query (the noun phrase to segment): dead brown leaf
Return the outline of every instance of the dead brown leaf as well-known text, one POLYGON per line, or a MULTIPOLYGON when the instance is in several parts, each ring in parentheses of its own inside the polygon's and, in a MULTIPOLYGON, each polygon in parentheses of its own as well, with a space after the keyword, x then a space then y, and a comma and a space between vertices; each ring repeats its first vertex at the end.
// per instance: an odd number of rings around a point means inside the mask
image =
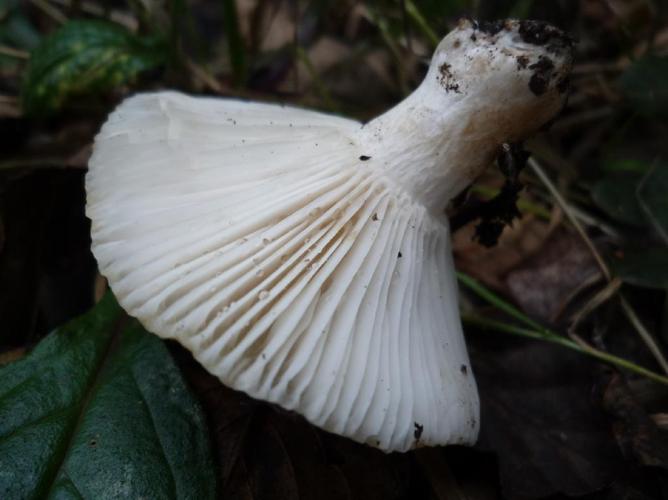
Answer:
POLYGON ((453 249, 457 268, 474 277, 486 285, 496 289, 504 288, 504 277, 508 271, 516 267, 540 248, 550 233, 551 229, 549 224, 530 215, 526 215, 511 227, 506 227, 499 239, 498 245, 489 249, 482 246, 473 239, 475 228, 475 223, 469 224, 458 231, 453 236, 453 249))
POLYGON ((613 429, 615 437, 620 447, 627 456, 634 457, 642 464, 660 467, 668 470, 668 431, 661 430, 640 404, 623 379, 619 374, 614 374, 605 388, 603 401, 605 409, 612 417, 614 421, 613 429))
POLYGON ((592 255, 581 239, 567 231, 562 229, 551 235, 542 247, 540 252, 523 262, 508 273, 505 282, 512 297, 528 315, 543 321, 553 322, 583 284, 589 283, 601 274, 592 255))
POLYGON ((579 355, 548 344, 524 340, 504 343, 500 350, 497 344, 492 349, 474 353, 473 362, 481 396, 481 447, 495 452, 498 458, 501 484, 504 494, 509 498, 541 498, 559 493, 571 496, 582 495, 598 490, 610 484, 620 471, 623 462, 605 415, 595 394, 594 362, 579 355))
POLYGON ((428 498, 432 487, 416 466, 413 454, 385 454, 377 450, 320 430, 311 425, 300 416, 267 403, 256 401, 244 394, 225 387, 214 377, 205 372, 184 349, 170 344, 173 353, 202 404, 207 415, 218 465, 219 497, 261 500, 314 499, 318 500, 428 498))

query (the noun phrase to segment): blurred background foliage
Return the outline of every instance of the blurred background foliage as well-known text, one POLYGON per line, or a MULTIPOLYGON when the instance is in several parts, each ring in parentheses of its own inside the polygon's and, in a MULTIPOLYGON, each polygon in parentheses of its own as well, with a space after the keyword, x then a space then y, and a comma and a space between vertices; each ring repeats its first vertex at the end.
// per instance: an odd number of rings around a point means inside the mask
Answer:
MULTIPOLYGON (((521 218, 505 230, 494 249, 485 249, 472 239, 475 220, 455 232, 454 247, 458 267, 473 286, 462 297, 468 339, 483 400, 483 437, 476 451, 425 452, 406 459, 377 456, 345 442, 328 448, 325 462, 345 477, 350 498, 400 498, 412 493, 426 497, 493 498, 501 491, 509 498, 537 498, 587 495, 591 498, 657 498, 668 493, 668 415, 665 353, 668 339, 668 4, 662 0, 127 0, 0 0, 0 357, 13 360, 59 324, 89 309, 105 288, 90 252, 83 180, 93 138, 108 113, 123 97, 138 91, 171 88, 191 93, 290 103, 367 120, 398 102, 422 80, 433 48, 462 16, 485 20, 509 17, 544 19, 570 32, 578 42, 568 105, 552 125, 524 144, 534 158, 522 175, 521 218), (659 375, 652 380, 636 368, 619 372, 592 362, 589 357, 616 356, 659 375), (548 344, 488 334, 491 329, 546 339, 590 355, 575 355, 548 344), (514 304, 510 317, 501 297, 514 304), (364 474, 378 474, 377 485, 364 474)), ((266 484, 248 486, 255 497, 293 498, 285 480, 305 489, 304 451, 291 444, 280 451, 293 459, 293 472, 269 478, 264 459, 248 451, 219 451, 219 464, 230 454, 266 484), (265 485, 280 482, 280 494, 265 485)), ((170 347, 213 420, 234 409, 245 419, 248 401, 225 392, 196 368, 183 351, 170 347)), ((505 177, 493 167, 450 209, 453 217, 476 210, 499 193, 505 177)), ((282 432, 308 441, 314 438, 283 414, 264 408, 249 418, 257 432, 251 441, 282 432)), ((243 481, 223 465, 223 482, 243 481)), ((214 431, 216 443, 240 437, 214 431)))

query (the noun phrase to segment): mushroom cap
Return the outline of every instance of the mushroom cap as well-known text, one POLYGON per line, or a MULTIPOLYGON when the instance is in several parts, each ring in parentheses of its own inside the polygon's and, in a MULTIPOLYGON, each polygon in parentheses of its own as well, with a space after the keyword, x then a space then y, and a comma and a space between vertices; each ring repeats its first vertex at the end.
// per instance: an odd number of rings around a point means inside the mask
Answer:
POLYGON ((113 112, 97 137, 86 180, 88 217, 92 220, 93 253, 121 305, 150 331, 182 343, 209 372, 228 386, 302 414, 316 426, 387 451, 404 451, 419 445, 475 442, 478 430, 478 398, 461 330, 448 228, 365 160, 356 138, 361 126, 358 122, 294 108, 224 99, 194 98, 172 92, 131 96, 113 112))

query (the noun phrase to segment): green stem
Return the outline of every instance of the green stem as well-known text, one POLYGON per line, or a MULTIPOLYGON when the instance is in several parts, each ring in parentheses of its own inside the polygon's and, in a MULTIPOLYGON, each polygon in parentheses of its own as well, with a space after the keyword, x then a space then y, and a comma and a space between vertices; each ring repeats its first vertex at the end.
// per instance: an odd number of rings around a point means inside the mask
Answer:
POLYGON ((594 348, 584 343, 579 343, 552 332, 548 331, 539 332, 493 320, 468 315, 464 315, 462 319, 465 324, 481 328, 494 330, 515 335, 541 340, 557 344, 577 352, 585 354, 599 360, 640 375, 668 386, 668 377, 663 376, 627 360, 594 348))
POLYGON ((546 330, 538 323, 528 317, 512 305, 499 297, 481 284, 473 278, 463 273, 457 272, 457 276, 460 282, 470 289, 480 297, 515 319, 536 330, 541 332, 546 330))
POLYGON ((533 339, 547 341, 589 356, 617 367, 637 374, 668 386, 668 378, 645 368, 625 359, 595 348, 583 341, 576 341, 565 337, 544 327, 529 318, 513 306, 499 297, 468 275, 461 273, 457 273, 458 279, 480 297, 515 319, 531 327, 531 329, 517 326, 490 319, 469 315, 462 315, 462 321, 466 324, 482 328, 489 329, 533 339))
MULTIPOLYGON (((564 212, 590 251, 597 262, 603 274, 609 283, 612 279, 612 275, 608 266, 592 241, 587 234, 583 226, 580 224, 571 207, 566 201, 549 177, 544 171, 541 166, 534 158, 530 158, 528 164, 550 192, 564 212)), ((621 302, 622 310, 631 324, 663 370, 668 374, 668 361, 659 346, 650 333, 644 326, 633 309, 620 292, 619 295, 621 302)))
POLYGON ((440 40, 439 38, 429 24, 412 0, 405 0, 405 6, 407 14, 408 14, 418 27, 434 46, 438 45, 440 40))
POLYGON ((371 20, 379 30, 382 38, 392 54, 396 61, 397 74, 398 78, 398 83, 402 94, 407 96, 410 91, 407 82, 407 75, 405 65, 405 60, 398 45, 395 41, 389 27, 387 20, 374 9, 369 9, 369 12, 371 20))
POLYGON ((296 46, 296 57, 303 63, 312 79, 313 84, 325 106, 330 111, 338 112, 338 108, 329 91, 317 72, 305 50, 300 46, 296 46))

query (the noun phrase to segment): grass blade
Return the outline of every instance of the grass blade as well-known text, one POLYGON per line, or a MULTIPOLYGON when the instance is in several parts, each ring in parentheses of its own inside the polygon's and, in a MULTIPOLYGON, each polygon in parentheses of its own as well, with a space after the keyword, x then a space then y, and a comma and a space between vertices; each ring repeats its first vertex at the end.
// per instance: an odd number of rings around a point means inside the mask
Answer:
POLYGON ((463 324, 544 341, 554 343, 589 356, 622 369, 632 372, 668 386, 668 377, 663 376, 627 360, 595 348, 576 335, 568 338, 544 327, 527 316, 510 304, 499 297, 470 276, 460 272, 456 274, 460 282, 481 298, 510 316, 531 328, 525 328, 498 321, 471 315, 462 315, 463 324))
POLYGON ((228 50, 229 61, 234 75, 234 81, 237 86, 242 86, 246 78, 246 69, 245 48, 244 43, 239 30, 239 23, 237 10, 235 0, 222 0, 224 27, 228 50))

